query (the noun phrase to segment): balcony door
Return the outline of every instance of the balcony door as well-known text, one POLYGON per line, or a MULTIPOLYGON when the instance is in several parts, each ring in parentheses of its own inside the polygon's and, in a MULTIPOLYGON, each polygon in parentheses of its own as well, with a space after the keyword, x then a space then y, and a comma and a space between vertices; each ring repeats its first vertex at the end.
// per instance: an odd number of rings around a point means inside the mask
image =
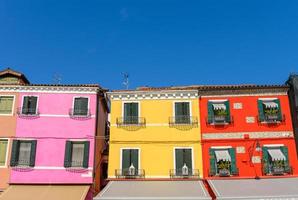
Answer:
POLYGON ((185 124, 183 123, 189 124, 190 122, 190 109, 189 102, 175 102, 175 123, 178 124, 185 124))
POLYGON ((186 148, 180 149, 175 149, 175 174, 178 175, 182 175, 183 173, 183 168, 187 167, 188 171, 188 174, 191 174, 192 168, 192 149, 186 148))
POLYGON ((124 123, 127 124, 138 124, 139 118, 139 104, 134 102, 135 103, 124 103, 124 123))
POLYGON ((136 172, 138 171, 139 167, 139 150, 137 149, 123 149, 122 152, 122 170, 125 171, 129 170, 130 167, 134 167, 136 172))

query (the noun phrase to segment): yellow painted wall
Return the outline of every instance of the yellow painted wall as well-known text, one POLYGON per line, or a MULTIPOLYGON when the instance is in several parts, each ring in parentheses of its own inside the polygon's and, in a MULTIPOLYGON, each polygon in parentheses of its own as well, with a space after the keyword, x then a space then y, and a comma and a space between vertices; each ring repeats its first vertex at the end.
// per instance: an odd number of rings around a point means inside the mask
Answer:
POLYGON ((192 147, 193 167, 195 169, 199 169, 202 173, 202 156, 200 138, 199 110, 198 99, 172 100, 161 100, 155 99, 153 100, 139 100, 140 106, 140 117, 146 117, 146 127, 139 128, 135 127, 124 128, 117 127, 116 122, 116 118, 122 116, 123 104, 126 101, 116 100, 111 100, 111 122, 110 139, 109 162, 109 167, 108 172, 109 178, 115 178, 115 169, 121 169, 121 148, 140 148, 140 169, 145 169, 146 178, 169 178, 169 170, 174 168, 174 147, 192 147), (169 127, 169 117, 174 116, 174 102, 179 101, 186 102, 187 101, 191 102, 191 115, 197 117, 198 121, 198 126, 194 127, 189 126, 169 127))

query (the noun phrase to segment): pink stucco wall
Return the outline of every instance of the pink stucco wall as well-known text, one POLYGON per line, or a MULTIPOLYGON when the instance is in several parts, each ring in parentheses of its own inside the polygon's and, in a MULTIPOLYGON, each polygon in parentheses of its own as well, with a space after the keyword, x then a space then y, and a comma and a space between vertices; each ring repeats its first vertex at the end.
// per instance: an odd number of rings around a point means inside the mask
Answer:
POLYGON ((37 144, 35 166, 34 168, 22 169, 17 167, 13 168, 11 172, 10 183, 52 183, 67 184, 92 183, 93 166, 94 156, 94 142, 96 119, 95 120, 96 110, 96 94, 74 94, 52 93, 33 93, 21 93, 19 96, 19 105, 22 105, 22 98, 27 95, 38 96, 38 109, 40 113, 39 117, 28 118, 24 117, 18 117, 17 119, 16 138, 21 139, 37 139, 37 144), (89 158, 89 168, 84 170, 64 169, 64 157, 66 140, 75 140, 90 141, 89 158), (89 97, 89 106, 91 113, 91 118, 83 119, 73 119, 69 117, 69 110, 73 105, 73 97, 89 97))

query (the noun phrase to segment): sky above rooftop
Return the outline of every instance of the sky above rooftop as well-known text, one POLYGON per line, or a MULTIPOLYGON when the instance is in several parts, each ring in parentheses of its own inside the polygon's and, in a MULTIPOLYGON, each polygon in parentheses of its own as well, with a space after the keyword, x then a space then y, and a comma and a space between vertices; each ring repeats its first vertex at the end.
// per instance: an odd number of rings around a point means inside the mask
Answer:
POLYGON ((129 73, 129 88, 134 88, 140 86, 162 86, 204 84, 283 84, 291 72, 298 72, 298 1, 252 0, 247 1, 231 0, 190 0, 186 1, 166 0, 63 0, 33 0, 29 1, 17 0, 0 0, 0 69, 9 67, 24 73, 32 83, 56 83, 59 76, 63 84, 84 83, 98 83, 107 88, 114 89, 123 89, 123 73, 129 73))

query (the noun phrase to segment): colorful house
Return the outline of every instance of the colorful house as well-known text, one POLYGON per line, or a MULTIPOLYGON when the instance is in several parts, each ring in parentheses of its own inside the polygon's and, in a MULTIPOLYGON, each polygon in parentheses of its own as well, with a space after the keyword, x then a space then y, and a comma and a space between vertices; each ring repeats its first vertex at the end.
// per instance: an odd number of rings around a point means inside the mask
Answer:
MULTIPOLYGON (((17 107, 14 116, 16 121, 15 134, 11 139, 10 170, 9 188, 1 195, 0 199, 42 199, 43 194, 52 199, 92 199, 95 194, 99 192, 101 185, 101 177, 103 162, 102 153, 106 147, 105 140, 107 130, 107 114, 109 110, 108 102, 105 94, 106 90, 96 85, 43 85, 28 84, 15 87, 17 92, 16 103, 17 107)), ((10 91, 12 86, 7 86, 4 90, 10 91)))
POLYGON ((0 132, 0 189, 0 193, 8 187, 10 171, 9 165, 10 157, 11 142, 16 133, 16 127, 17 115, 15 115, 17 109, 18 103, 18 96, 19 98, 18 92, 15 88, 21 84, 28 84, 29 82, 26 77, 22 74, 18 72, 14 71, 10 69, 7 69, 0 72, 0 132))
POLYGON ((202 175, 202 159, 199 117, 199 108, 198 93, 196 89, 180 88, 154 88, 142 87, 135 90, 120 90, 107 93, 111 101, 112 108, 110 118, 111 125, 110 132, 108 177, 110 181, 105 190, 94 199, 119 199, 123 198, 128 199, 153 199, 166 198, 185 199, 194 195, 201 199, 211 199, 203 184, 199 179, 202 175))

